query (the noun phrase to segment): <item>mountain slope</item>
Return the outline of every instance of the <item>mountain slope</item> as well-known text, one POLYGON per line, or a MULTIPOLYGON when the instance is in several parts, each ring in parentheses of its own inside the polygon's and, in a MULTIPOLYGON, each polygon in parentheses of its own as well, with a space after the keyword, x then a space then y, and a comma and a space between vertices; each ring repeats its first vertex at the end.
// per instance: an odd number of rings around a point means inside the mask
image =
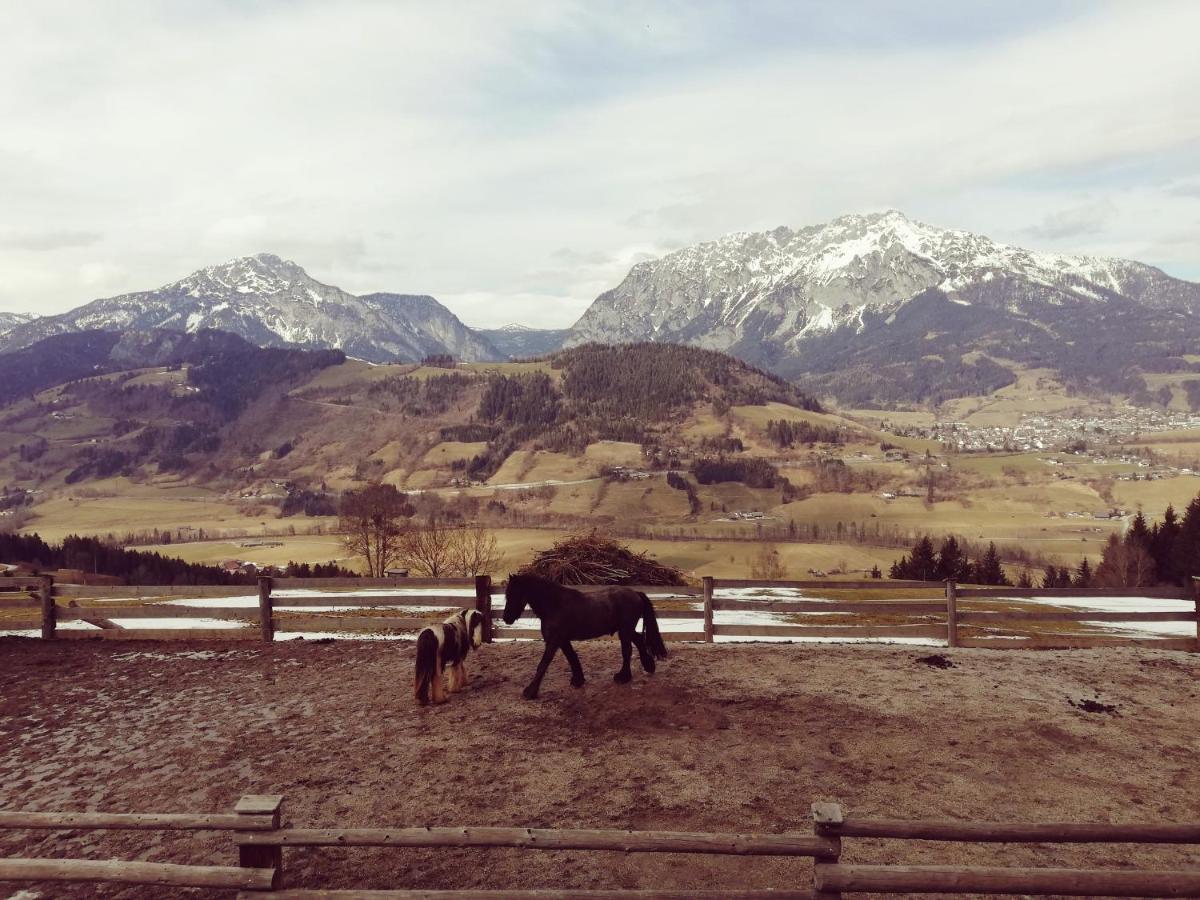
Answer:
POLYGON ((299 265, 270 254, 260 254, 198 271, 181 280, 154 290, 97 300, 65 314, 41 318, 17 327, 0 338, 0 352, 22 348, 51 335, 88 330, 142 330, 159 328, 190 332, 211 328, 229 332, 261 346, 292 346, 339 349, 372 362, 416 361, 432 353, 448 353, 463 361, 491 361, 503 358, 487 341, 477 337, 432 297, 377 293, 360 298, 311 278, 299 265))
POLYGON ((311 352, 278 349, 264 350, 228 332, 204 329, 192 334, 157 329, 142 331, 89 331, 54 335, 26 348, 0 355, 0 406, 50 387, 93 376, 149 367, 188 365, 226 371, 222 377, 232 383, 239 379, 248 380, 248 371, 256 366, 248 360, 263 360, 263 368, 274 368, 282 372, 290 367, 293 359, 305 361, 301 368, 319 369, 345 361, 344 355, 333 351, 311 352))
POLYGON ((510 358, 524 358, 540 356, 553 352, 561 348, 565 339, 569 333, 569 329, 537 329, 517 324, 511 324, 497 329, 480 329, 476 331, 500 351, 510 358))
POLYGON ((0 335, 6 334, 15 328, 31 321, 36 317, 31 314, 0 311, 0 335))
MULTIPOLYGON (((671 341, 723 350, 790 376, 825 375, 855 366, 918 365, 941 370, 909 384, 895 399, 923 399, 931 389, 951 392, 962 374, 962 355, 979 351, 1005 359, 1050 365, 1070 379, 1086 383, 1097 374, 1091 360, 1121 342, 1136 345, 1136 352, 1119 354, 1122 367, 1149 363, 1183 352, 1185 342, 1200 335, 1200 285, 1174 279, 1154 267, 1131 261, 1039 253, 997 243, 983 236, 932 227, 893 212, 845 216, 815 227, 734 234, 636 265, 618 287, 599 296, 567 336, 567 347, 587 342, 671 341), (931 290, 959 309, 967 331, 934 349, 914 330, 898 342, 887 331, 900 320, 939 327, 923 306, 902 317, 902 309, 931 290), (1066 354, 1053 352, 1065 344, 1073 348, 1066 354)), ((837 379, 822 377, 824 386, 844 395, 837 379)))

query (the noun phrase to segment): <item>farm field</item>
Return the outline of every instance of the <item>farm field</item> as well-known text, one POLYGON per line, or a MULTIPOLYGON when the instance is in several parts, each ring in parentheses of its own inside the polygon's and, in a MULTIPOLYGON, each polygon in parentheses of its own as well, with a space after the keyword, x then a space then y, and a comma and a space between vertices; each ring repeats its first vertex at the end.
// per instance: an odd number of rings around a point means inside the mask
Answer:
MULTIPOLYGON (((786 526, 790 520, 800 529, 818 526, 826 543, 779 543, 781 558, 793 578, 812 570, 888 568, 903 550, 838 541, 838 523, 910 533, 957 534, 974 541, 1027 546, 1060 564, 1074 567, 1085 554, 1096 561, 1110 532, 1126 528, 1129 520, 1095 520, 1091 515, 1111 505, 1083 481, 1034 480, 1031 475, 1026 482, 975 488, 960 499, 940 500, 929 506, 921 496, 885 499, 876 493, 822 493, 782 506, 777 492, 730 483, 702 486, 705 509, 690 518, 684 493, 670 488, 660 476, 643 481, 607 483, 596 479, 556 486, 550 499, 521 501, 514 508, 529 514, 542 509, 600 527, 637 522, 664 535, 662 540, 632 540, 632 544, 692 573, 729 577, 744 576, 759 548, 750 541, 764 528, 786 526), (768 517, 761 520, 728 521, 726 510, 760 510, 768 517)), ((223 498, 203 488, 177 484, 147 485, 113 479, 41 501, 25 529, 56 541, 69 534, 117 534, 154 529, 203 528, 214 540, 144 547, 195 562, 218 563, 231 557, 266 564, 326 562, 346 556, 332 532, 335 519, 279 518, 273 508, 223 498), (268 535, 283 547, 244 549, 236 545, 241 536, 268 535), (303 532, 320 525, 326 528, 326 535, 278 535, 290 528, 303 532)), ((1143 507, 1152 520, 1171 502, 1180 512, 1200 490, 1199 478, 1187 476, 1153 481, 1115 481, 1111 483, 1112 504, 1131 510, 1143 507)), ((534 529, 502 526, 495 529, 510 566, 518 565, 568 531, 568 527, 534 529)), ((560 454, 537 454, 531 469, 527 455, 518 450, 503 476, 528 479, 576 474, 563 468, 573 459, 560 454)), ((970 457, 954 463, 961 468, 986 465, 989 470, 1013 469, 1013 454, 992 460, 970 457)), ((1025 454, 1017 457, 1036 476, 1040 462, 1025 454)), ((493 488, 480 487, 467 492, 482 499, 493 496, 493 488)), ((609 451, 614 458, 622 454, 622 444, 609 451)), ((494 493, 509 504, 508 490, 494 493)))
MULTIPOLYGON (((216 563, 233 558, 264 564, 281 564, 289 561, 319 563, 342 559, 346 552, 334 535, 272 537, 269 541, 281 543, 279 547, 239 547, 237 541, 211 541, 142 546, 137 549, 177 556, 190 562, 216 563)), ((636 551, 652 553, 659 561, 693 572, 721 577, 746 577, 754 558, 760 551, 760 545, 749 541, 629 539, 627 543, 636 551)), ((793 575, 800 577, 810 568, 828 570, 845 564, 853 569, 869 569, 876 564, 885 570, 903 550, 834 544, 782 543, 778 545, 781 560, 793 575)), ((529 560, 536 551, 548 547, 565 533, 547 529, 506 529, 495 530, 506 569, 515 569, 529 560)))
MULTIPOLYGON (((0 740, 11 750, 0 757, 0 806, 11 809, 223 812, 245 793, 283 793, 285 824, 301 827, 437 824, 776 832, 808 829, 810 801, 837 801, 852 813, 871 817, 1185 822, 1193 820, 1200 776, 1193 762, 1200 663, 1192 655, 1137 649, 1063 652, 940 650, 952 667, 938 669, 922 661, 929 649, 872 646, 692 645, 675 647, 652 679, 637 672, 631 685, 612 684, 616 647, 600 642, 579 645, 588 685, 573 691, 561 659, 551 669, 538 702, 518 699, 541 650, 534 644, 488 645, 472 662, 470 688, 445 706, 418 709, 408 693, 413 648, 364 642, 292 642, 269 645, 62 643, 0 638, 0 740), (1079 707, 1089 699, 1112 710, 1090 713, 1079 707)), ((287 887, 387 888, 618 887, 622 888, 781 887, 809 881, 811 861, 762 858, 463 850, 338 850, 286 851, 287 887)), ((12 832, 0 834, 4 856, 114 856, 186 863, 233 862, 229 837, 129 832, 12 832)), ((1112 865, 1109 846, 937 845, 847 841, 845 862, 1007 865, 1112 865)), ((1148 869, 1195 865, 1194 848, 1133 846, 1121 863, 1148 869)), ((113 889, 112 897, 175 897, 169 888, 113 889)), ((89 885, 56 885, 41 896, 94 897, 89 885)))

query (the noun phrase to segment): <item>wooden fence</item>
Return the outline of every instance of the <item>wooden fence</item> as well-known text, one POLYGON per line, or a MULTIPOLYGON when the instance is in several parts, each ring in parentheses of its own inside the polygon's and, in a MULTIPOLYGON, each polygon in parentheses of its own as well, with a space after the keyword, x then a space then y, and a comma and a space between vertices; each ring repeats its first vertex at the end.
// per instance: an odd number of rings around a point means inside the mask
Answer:
POLYGON ((813 804, 813 831, 766 834, 744 834, 495 827, 432 827, 304 829, 281 826, 282 796, 254 795, 241 798, 232 814, 165 814, 18 812, 0 811, 0 829, 84 830, 103 829, 225 831, 234 833, 239 865, 185 865, 112 860, 0 858, 0 882, 75 882, 145 884, 241 891, 241 900, 384 900, 686 900, 830 900, 862 892, 893 894, 970 893, 1083 896, 1200 897, 1200 869, 1079 868, 842 864, 843 841, 859 838, 946 842, 1023 843, 1200 844, 1200 824, 998 823, 847 818, 837 803, 813 804), (794 884, 772 889, 553 889, 437 890, 406 888, 379 890, 285 888, 284 849, 290 847, 489 848, 790 857, 814 859, 811 886, 794 884))
MULTIPOLYGON (((721 637, 789 639, 915 639, 960 647, 1014 648, 1026 646, 1049 649, 1119 645, 1195 651, 1200 649, 1200 578, 1190 594, 1181 588, 1103 589, 1018 589, 999 587, 962 587, 948 581, 943 588, 926 582, 757 581, 704 577, 699 587, 637 586, 659 604, 659 618, 696 622, 695 629, 663 631, 666 640, 709 642, 721 637), (1012 609, 1009 601, 1036 597, 1050 602, 1091 597, 1160 598, 1189 601, 1193 608, 1167 611, 1095 611, 1083 609, 1012 609), (1079 623, 1189 622, 1195 625, 1187 637, 1097 635, 1078 632, 1079 623), (719 596, 720 589, 795 589, 833 595, 835 599, 788 599, 719 596), (794 619, 756 624, 722 622, 720 613, 769 612, 794 619), (896 591, 930 590, 929 598, 895 599, 896 591), (837 599, 838 591, 852 591, 869 599, 837 599)), ((144 602, 151 599, 172 598, 179 600, 245 595, 251 587, 203 586, 96 587, 60 584, 46 576, 29 579, 1 579, 0 608, 24 609, 37 618, 0 620, 10 628, 40 628, 42 638, 111 639, 273 640, 277 631, 414 631, 435 617, 432 610, 473 606, 485 616, 485 640, 540 638, 529 611, 516 626, 501 626, 496 621, 504 607, 493 605, 498 586, 487 575, 469 579, 317 579, 259 578, 257 608, 220 608, 144 602), (210 618, 239 623, 240 627, 210 628, 122 627, 120 619, 210 618), (79 599, 130 598, 140 605, 79 605, 79 599), (300 588, 325 591, 313 596, 276 596, 277 591, 300 588), (384 607, 430 608, 428 616, 399 611, 388 616, 384 607), (82 621, 97 627, 89 629, 58 629, 58 622, 82 621), (429 593, 387 593, 399 589, 429 588, 429 593), (347 596, 347 590, 381 592, 366 596, 347 596), (437 593, 438 589, 457 589, 467 594, 437 593)))

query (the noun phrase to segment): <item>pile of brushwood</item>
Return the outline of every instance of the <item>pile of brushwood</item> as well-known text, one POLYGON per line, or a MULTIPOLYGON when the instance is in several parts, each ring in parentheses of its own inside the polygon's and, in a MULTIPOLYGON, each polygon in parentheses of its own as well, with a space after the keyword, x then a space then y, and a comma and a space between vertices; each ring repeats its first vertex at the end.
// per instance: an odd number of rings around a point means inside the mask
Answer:
POLYGON ((598 584, 683 585, 687 583, 682 571, 655 561, 644 553, 637 553, 613 539, 594 531, 570 536, 554 544, 552 548, 538 552, 532 562, 521 570, 522 574, 536 574, 561 584, 576 585, 598 584))

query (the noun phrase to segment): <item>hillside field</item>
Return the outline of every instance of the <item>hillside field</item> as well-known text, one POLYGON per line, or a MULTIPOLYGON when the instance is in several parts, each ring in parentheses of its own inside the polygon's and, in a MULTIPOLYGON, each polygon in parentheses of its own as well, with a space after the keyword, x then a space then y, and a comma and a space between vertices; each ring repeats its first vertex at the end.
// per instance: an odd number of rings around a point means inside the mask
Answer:
MULTIPOLYGON (((346 561, 330 517, 282 516, 279 507, 287 490, 342 492, 377 480, 425 498, 423 509, 442 501, 495 531, 511 567, 565 533, 592 527, 611 530, 693 575, 745 576, 762 540, 776 543, 789 576, 844 569, 860 574, 877 565, 884 570, 922 532, 1034 552, 1040 561, 1075 567, 1085 555, 1095 562, 1110 532, 1123 530, 1137 508, 1156 519, 1169 502, 1181 511, 1200 490, 1200 478, 1178 474, 1153 480, 1125 480, 1140 471, 1133 462, 1048 451, 955 453, 908 431, 933 424, 933 411, 809 410, 785 389, 735 365, 719 381, 680 400, 669 390, 635 424, 659 457, 656 470, 639 440, 602 437, 562 447, 563 433, 508 440, 478 411, 494 381, 544 377, 555 391, 566 390, 568 370, 548 362, 462 365, 453 370, 411 365, 375 365, 353 360, 314 371, 263 394, 221 430, 218 448, 206 455, 188 454, 178 471, 149 463, 100 477, 78 463, 135 446, 139 419, 118 418, 139 409, 147 428, 170 429, 172 403, 190 402, 187 372, 159 367, 99 377, 86 389, 57 386, 8 406, 0 420, 0 483, 30 492, 18 526, 54 541, 75 533, 122 538, 160 531, 173 539, 151 549, 203 563, 239 559, 262 564, 346 561), (767 458, 792 483, 796 493, 728 481, 694 485, 694 500, 667 483, 664 467, 687 473, 693 460, 767 458), (771 422, 816 429, 821 440, 782 446, 768 433, 771 422), (265 536, 282 546, 242 547, 242 540, 265 536), (603 477, 619 466, 637 478, 603 477), (1124 509, 1125 518, 1098 518, 1114 508, 1124 509), (479 478, 469 468, 493 457, 479 478)), ((1014 384, 987 397, 955 400, 940 412, 972 425, 1012 424, 1028 413, 1114 414, 1112 402, 1071 396, 1048 372, 1029 369, 1014 384)), ((1200 443, 1200 429, 1136 436, 1125 449, 1184 461, 1200 443)), ((698 372, 715 363, 701 354, 698 372)))

